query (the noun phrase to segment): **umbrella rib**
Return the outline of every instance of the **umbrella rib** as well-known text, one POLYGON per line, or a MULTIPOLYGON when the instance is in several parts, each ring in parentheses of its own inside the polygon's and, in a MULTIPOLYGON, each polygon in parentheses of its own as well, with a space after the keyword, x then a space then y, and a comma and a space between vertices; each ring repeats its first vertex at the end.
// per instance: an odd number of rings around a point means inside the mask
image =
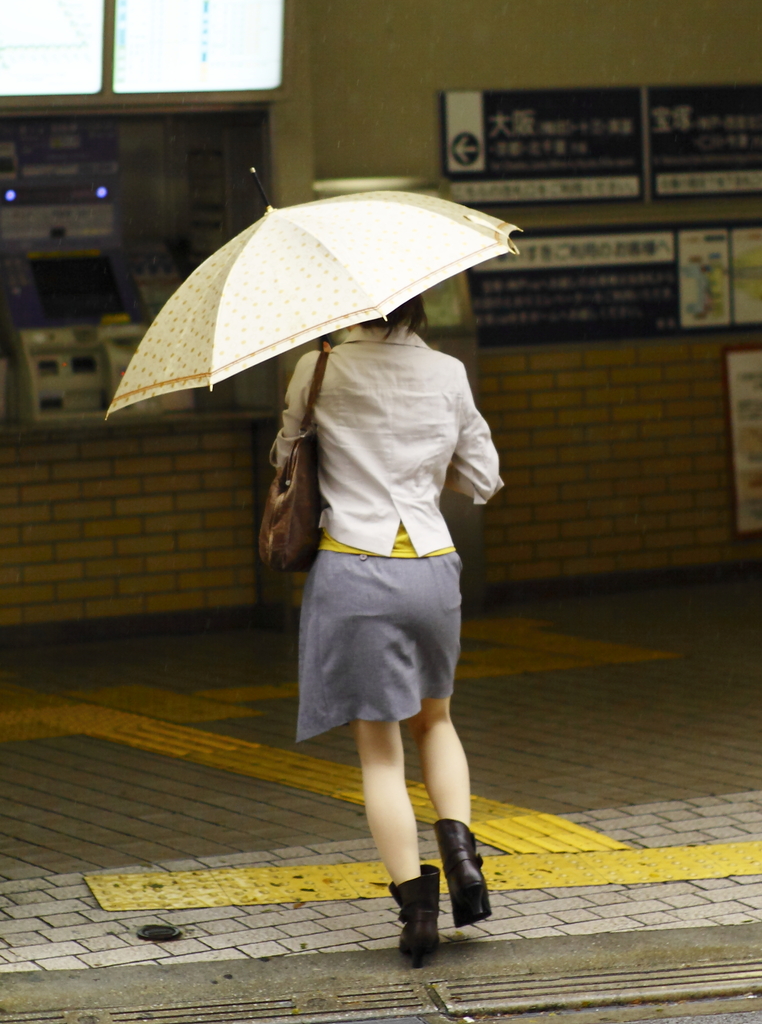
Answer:
MULTIPOLYGON (((170 384, 179 383, 194 380, 206 381, 215 373, 225 370, 251 357, 252 353, 247 353, 246 355, 207 372, 177 377, 168 378, 164 380, 158 381, 121 393, 120 400, 170 384)), ((303 334, 311 334, 307 341, 311 340, 316 336, 315 332, 323 332, 333 324, 340 320, 346 320, 348 316, 362 316, 367 313, 379 312, 375 307, 367 307, 357 311, 337 317, 320 324, 314 325, 304 331, 276 340, 258 350, 258 354, 266 352, 270 349, 276 348, 286 340, 295 340, 303 334)))
MULTIPOLYGON (((314 234, 311 228, 291 219, 285 215, 285 211, 276 211, 283 214, 282 219, 293 228, 297 228, 315 242, 332 259, 345 271, 347 275, 358 288, 363 292, 370 302, 371 298, 354 278, 351 270, 340 257, 326 241, 314 234)), ((368 307, 371 311, 378 312, 377 308, 372 305, 368 307)))
MULTIPOLYGON (((380 305, 385 304, 399 295, 423 284, 432 278, 438 278, 437 282, 451 275, 446 274, 441 278, 442 269, 446 271, 453 267, 464 270, 486 258, 483 254, 497 248, 498 254, 507 247, 501 242, 493 241, 488 245, 459 258, 446 266, 430 273, 394 292, 376 306, 372 306, 336 317, 319 324, 314 324, 303 331, 286 336, 260 348, 260 354, 289 340, 295 340, 305 334, 311 335, 305 341, 309 341, 323 333, 334 324, 340 321, 347 323, 347 318, 355 315, 360 316, 366 313, 380 312, 380 305)), ((247 354, 216 368, 210 375, 215 375, 237 365, 250 357, 252 353, 247 354)), ((319 244, 323 246, 334 258, 338 259, 322 241, 318 240, 319 244)))
MULTIPOLYGON (((119 399, 123 399, 170 384, 175 384, 195 380, 205 382, 211 377, 227 370, 250 358, 252 353, 247 354, 205 373, 168 378, 162 381, 155 381, 148 385, 123 392, 119 399)), ((331 326, 339 321, 347 322, 347 317, 358 316, 379 311, 378 306, 371 306, 344 314, 339 317, 334 317, 320 324, 315 324, 303 331, 276 340, 260 349, 258 355, 276 347, 288 340, 294 341, 306 333, 310 335, 305 342, 327 331, 331 326)), ((443 281, 446 277, 439 277, 443 269, 447 270, 454 266, 464 269, 473 264, 468 262, 474 258, 477 263, 485 251, 493 248, 504 249, 503 243, 491 242, 489 245, 473 252, 434 272, 430 273, 393 293, 384 300, 383 304, 393 299, 398 295, 422 284, 434 276, 443 281)), ((328 252, 328 247, 324 246, 328 252)))
MULTIPOLYGON (((382 302, 386 303, 402 293, 409 291, 413 287, 419 287, 432 278, 438 278, 437 283, 446 279, 449 275, 440 276, 442 272, 454 267, 464 270, 480 261, 485 250, 494 248, 503 249, 507 248, 501 243, 491 242, 488 246, 461 257, 449 264, 425 275, 393 293, 382 302), (478 258, 473 263, 469 263, 473 256, 478 258)), ((426 289, 421 287, 421 291, 426 289)))
POLYGON ((127 397, 156 389, 168 384, 182 383, 187 381, 208 379, 211 374, 208 370, 207 372, 188 375, 180 377, 174 377, 159 381, 155 381, 149 384, 123 392, 119 397, 120 402, 127 397))

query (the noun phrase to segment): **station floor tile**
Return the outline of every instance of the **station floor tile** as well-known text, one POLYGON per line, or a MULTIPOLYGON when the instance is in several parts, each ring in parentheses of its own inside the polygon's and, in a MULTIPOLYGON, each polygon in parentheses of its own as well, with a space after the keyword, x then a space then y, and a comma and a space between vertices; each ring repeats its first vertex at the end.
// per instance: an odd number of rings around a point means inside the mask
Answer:
MULTIPOLYGON (((157 919, 157 911, 116 913, 100 909, 82 879, 98 871, 192 871, 247 864, 367 861, 373 857, 361 808, 347 800, 168 756, 158 747, 143 749, 73 732, 65 708, 84 703, 103 716, 136 714, 204 733, 245 750, 251 743, 356 769, 355 755, 346 729, 295 745, 294 638, 264 633, 232 633, 193 637, 161 637, 1 652, 0 685, 38 694, 26 722, 58 722, 58 730, 0 741, 0 966, 0 971, 164 960, 262 956, 396 943, 397 928, 388 898, 161 912, 163 917, 187 914, 183 945, 148 947, 134 936, 136 921, 157 919), (209 701, 221 718, 207 720, 209 701)), ((470 758, 474 792, 483 800, 562 818, 586 831, 637 849, 762 841, 762 754, 758 745, 762 715, 760 603, 762 584, 749 582, 545 602, 491 612, 466 640, 453 711, 470 758)), ((525 938, 535 935, 762 920, 762 877, 742 875, 673 882, 566 887, 495 893, 495 914, 469 937, 525 938)), ((421 780, 411 755, 409 775, 414 783, 421 780)), ((435 856, 429 833, 423 856, 435 856)))
MULTIPOLYGON (((78 872, 0 882, 0 971, 72 969, 133 963, 179 963, 201 960, 269 957, 323 951, 395 947, 400 931, 391 897, 326 901, 289 900, 279 904, 157 910, 104 911, 78 872), (148 945, 136 937, 137 928, 148 923, 172 923, 183 932, 179 941, 148 945)), ((452 926, 445 896, 440 927, 444 942, 476 942, 488 939, 520 940, 534 937, 738 924, 762 921, 762 874, 661 883, 625 883, 518 889, 492 893, 493 917, 457 932, 452 926)), ((698 838, 702 829, 735 828, 735 836, 759 843, 758 821, 762 819, 762 790, 687 801, 670 801, 605 809, 601 821, 654 819, 678 841, 689 831, 698 838), (731 824, 712 825, 719 818, 731 824)), ((275 869, 292 865, 325 867, 367 861, 374 853, 370 838, 230 855, 221 855, 133 866, 129 873, 137 879, 180 871, 211 872, 246 866, 275 869)), ((431 862, 437 855, 431 831, 421 831, 422 857, 431 862)), ((697 854, 708 846, 723 845, 715 836, 694 839, 697 854)), ((631 841, 637 849, 659 852, 648 835, 631 841)), ((485 856, 497 852, 482 846, 485 856)))

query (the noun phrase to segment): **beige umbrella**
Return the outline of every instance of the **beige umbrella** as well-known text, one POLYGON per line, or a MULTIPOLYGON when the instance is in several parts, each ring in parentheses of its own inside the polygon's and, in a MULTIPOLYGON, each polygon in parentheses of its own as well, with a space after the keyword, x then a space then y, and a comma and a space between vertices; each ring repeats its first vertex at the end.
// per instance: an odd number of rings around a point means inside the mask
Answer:
POLYGON ((447 278, 496 255, 519 252, 509 237, 515 226, 437 197, 401 192, 371 192, 328 199, 281 209, 272 209, 200 265, 168 301, 144 336, 115 394, 108 413, 135 402, 169 392, 217 383, 232 375, 329 332, 370 319, 382 317, 408 299, 447 278))

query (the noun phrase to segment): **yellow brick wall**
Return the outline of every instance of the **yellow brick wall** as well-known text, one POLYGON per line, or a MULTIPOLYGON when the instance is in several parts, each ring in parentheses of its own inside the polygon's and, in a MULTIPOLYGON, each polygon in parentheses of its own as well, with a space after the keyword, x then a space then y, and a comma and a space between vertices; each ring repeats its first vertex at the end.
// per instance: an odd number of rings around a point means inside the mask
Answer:
POLYGON ((480 359, 481 409, 489 421, 500 456, 505 487, 485 510, 485 545, 487 584, 692 566, 762 558, 762 541, 737 541, 733 535, 721 358, 722 346, 759 338, 733 337, 533 353, 483 352, 480 359))
MULTIPOLYGON (((252 605, 257 602, 254 557, 252 426, 249 422, 215 423, 204 425, 189 423, 166 427, 129 427, 61 433, 33 433, 0 436, 0 626, 252 605)), ((270 578, 266 578, 264 598, 272 597, 270 578)), ((275 427, 267 425, 268 444, 275 427)))

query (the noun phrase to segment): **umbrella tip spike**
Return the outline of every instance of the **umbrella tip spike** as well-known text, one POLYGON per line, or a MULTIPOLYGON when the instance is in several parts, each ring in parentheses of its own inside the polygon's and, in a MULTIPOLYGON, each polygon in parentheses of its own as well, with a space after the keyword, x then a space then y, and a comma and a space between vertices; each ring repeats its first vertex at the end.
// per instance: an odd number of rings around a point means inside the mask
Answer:
POLYGON ((249 171, 253 175, 256 186, 265 205, 265 213, 268 214, 272 212, 273 208, 265 191, 257 171, 255 167, 251 166, 249 171))

